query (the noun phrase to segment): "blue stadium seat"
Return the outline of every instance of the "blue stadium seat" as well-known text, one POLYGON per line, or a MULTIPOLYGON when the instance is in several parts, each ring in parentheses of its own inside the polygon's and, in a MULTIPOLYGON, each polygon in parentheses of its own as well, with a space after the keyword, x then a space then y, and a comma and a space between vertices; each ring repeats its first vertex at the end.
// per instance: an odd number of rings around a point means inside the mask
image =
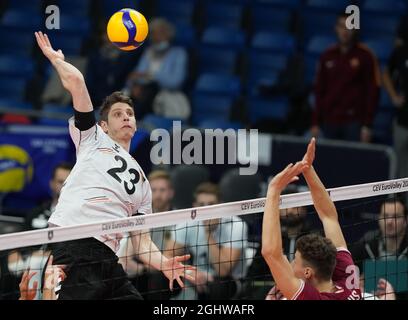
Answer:
POLYGON ((250 50, 248 62, 248 67, 247 90, 250 95, 259 95, 259 86, 262 85, 268 86, 268 87, 277 85, 279 81, 279 76, 283 70, 287 67, 288 59, 287 55, 284 54, 259 52, 254 50, 250 50))
POLYGON ((363 3, 362 10, 365 11, 376 12, 380 14, 390 14, 394 15, 399 16, 405 13, 406 13, 408 7, 406 1, 402 0, 395 0, 391 1, 383 0, 365 0, 364 5, 363 3))
POLYGON ((6 8, 13 10, 21 10, 25 12, 29 12, 33 14, 38 14, 39 12, 42 8, 43 0, 28 0, 30 1, 24 0, 12 0, 8 1, 8 7, 6 8))
MULTIPOLYGON (((90 22, 88 18, 85 18, 81 16, 77 16, 71 15, 61 14, 60 23, 60 30, 62 32, 65 34, 70 34, 84 37, 88 35, 90 31, 90 22)), ((58 32, 59 30, 55 30, 54 32, 58 32)))
POLYGON ((3 98, 12 99, 20 101, 23 101, 26 87, 27 81, 23 78, 8 77, 0 76, 0 96, 3 98))
POLYGON ((238 57, 238 53, 234 50, 214 48, 204 46, 200 46, 202 47, 197 51, 198 59, 198 71, 201 73, 221 73, 234 74, 237 65, 238 57))
POLYGON ((32 50, 34 43, 34 36, 33 32, 29 31, 19 31, 12 28, 4 27, 0 27, 0 37, 2 44, 0 47, 0 55, 6 54, 22 56, 31 56, 32 50))
POLYGON ((283 32, 287 32, 290 30, 292 19, 292 14, 290 9, 282 8, 266 8, 263 6, 257 6, 252 9, 251 22, 252 20, 252 28, 255 32, 264 31, 283 32))
POLYGON ((293 36, 287 33, 260 32, 259 32, 254 35, 251 44, 252 48, 266 51, 275 52, 279 52, 289 54, 293 53, 295 49, 295 40, 293 36))
POLYGON ((199 76, 196 83, 195 88, 195 92, 206 93, 219 94, 223 94, 228 95, 232 97, 235 97, 239 95, 241 90, 241 83, 238 77, 230 75, 224 74, 206 73, 199 76))
POLYGON ((346 7, 351 4, 351 0, 307 0, 306 5, 308 7, 314 10, 316 10, 331 11, 336 13, 340 12, 344 12, 346 7))
POLYGON ((54 32, 49 35, 54 48, 57 49, 61 49, 65 55, 80 55, 81 53, 83 38, 81 35, 69 35, 61 33, 54 32))
POLYGON ((207 2, 225 3, 229 4, 233 3, 234 4, 246 5, 251 3, 252 0, 207 0, 207 2))
MULTIPOLYGON (((91 1, 89 0, 58 0, 57 4, 60 10, 60 13, 65 15, 65 14, 78 16, 82 16, 87 18, 89 13, 91 1)), ((110 1, 113 2, 118 2, 116 1, 110 1)))
POLYGON ((318 11, 310 9, 306 9, 302 11, 303 13, 301 18, 302 24, 302 28, 303 38, 306 43, 311 37, 317 35, 321 35, 334 36, 335 32, 334 30, 337 19, 337 13, 326 12, 318 11))
POLYGON ((382 14, 363 13, 361 19, 361 33, 362 37, 373 37, 371 38, 388 36, 389 37, 394 37, 399 24, 399 20, 394 17, 389 16, 385 16, 382 14))
POLYGON ((265 70, 258 68, 250 68, 249 75, 247 83, 247 87, 248 93, 252 96, 259 96, 259 87, 262 86, 272 87, 277 85, 279 82, 279 72, 275 71, 265 70))
POLYGON ((20 77, 24 79, 29 79, 33 76, 34 66, 33 62, 30 58, 20 57, 9 55, 0 55, 0 76, 11 76, 20 77))
POLYGON ((43 112, 54 113, 64 114, 69 115, 73 115, 73 111, 74 113, 72 106, 66 106, 57 104, 49 103, 48 103, 42 106, 42 108, 43 112))
POLYGON ((192 120, 194 124, 198 124, 202 121, 207 120, 227 121, 229 118, 234 99, 232 97, 224 95, 211 95, 209 94, 195 93, 192 98, 193 109, 192 116, 192 120))
POLYGON ((319 57, 315 55, 305 55, 304 62, 305 69, 304 74, 304 80, 307 85, 312 85, 315 79, 317 70, 317 66, 319 59, 319 57))
POLYGON ((271 99, 253 98, 248 101, 250 122, 255 123, 260 120, 270 119, 281 120, 285 120, 287 116, 289 109, 289 105, 286 97, 278 97, 271 99))
POLYGON ((231 129, 238 130, 243 128, 243 126, 241 123, 237 122, 226 121, 217 119, 206 119, 204 120, 199 122, 198 124, 198 128, 203 129, 219 129, 224 130, 231 129))
POLYGON ((140 0, 114 0, 116 1, 108 0, 103 0, 102 3, 102 9, 103 15, 107 18, 108 18, 114 13, 124 8, 132 8, 138 10, 139 6, 140 0))
POLYGON ((30 12, 25 12, 21 10, 7 10, 4 14, 1 20, 1 25, 7 27, 12 27, 19 30, 28 30, 32 31, 35 30, 39 30, 42 24, 42 16, 33 14, 30 12))
POLYGON ((363 42, 366 45, 372 50, 373 50, 377 58, 380 62, 386 62, 389 58, 390 55, 393 48, 393 39, 387 38, 381 39, 377 38, 375 39, 369 39, 363 42))
POLYGON ((205 29, 202 36, 202 43, 206 45, 216 46, 222 48, 234 49, 238 50, 243 48, 245 44, 245 34, 241 31, 233 29, 218 27, 210 27, 205 29))
POLYGON ((259 52, 255 50, 251 50, 249 53, 248 60, 250 66, 263 69, 263 70, 280 71, 284 70, 286 68, 288 61, 287 55, 278 53, 269 53, 259 52))
POLYGON ((29 110, 33 109, 33 105, 29 103, 23 102, 17 100, 11 99, 0 98, 0 108, 4 108, 17 109, 29 110))
POLYGON ((196 41, 196 31, 194 27, 190 25, 182 24, 177 24, 175 25, 176 31, 176 36, 175 34, 174 44, 189 48, 195 45, 196 41))
POLYGON ((207 27, 208 26, 219 26, 233 28, 240 28, 243 12, 243 8, 240 4, 226 3, 207 3, 204 14, 207 27))
POLYGON ((310 54, 319 56, 332 45, 336 44, 337 40, 334 36, 329 36, 319 35, 311 38, 307 44, 306 50, 307 54, 310 54))
POLYGON ((45 117, 38 118, 36 123, 38 124, 36 125, 46 126, 63 127, 67 127, 68 125, 68 124, 67 120, 51 118, 44 116, 45 117))
POLYGON ((180 23, 191 24, 193 17, 195 5, 195 0, 174 0, 170 1, 166 0, 159 0, 157 6, 156 16, 164 17, 170 21, 174 23, 180 23))
POLYGON ((257 5, 261 4, 262 5, 266 5, 271 7, 284 8, 296 9, 300 8, 301 4, 301 0, 256 0, 251 2, 251 3, 257 5))
POLYGON ((173 120, 175 120, 176 119, 171 119, 160 116, 153 114, 147 114, 142 120, 143 123, 148 126, 152 126, 154 128, 160 128, 165 129, 169 131, 173 128, 173 120))

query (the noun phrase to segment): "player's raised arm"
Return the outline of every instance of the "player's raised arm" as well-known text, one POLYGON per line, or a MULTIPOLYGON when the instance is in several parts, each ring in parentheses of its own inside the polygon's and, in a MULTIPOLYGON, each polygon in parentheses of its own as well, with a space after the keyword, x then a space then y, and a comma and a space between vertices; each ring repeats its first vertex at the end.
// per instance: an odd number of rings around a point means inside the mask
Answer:
POLYGON ((74 109, 80 112, 89 112, 93 110, 92 104, 82 73, 73 65, 65 61, 65 57, 61 50, 57 51, 53 49, 51 44, 47 35, 40 32, 35 32, 35 36, 38 44, 43 53, 49 60, 56 69, 64 87, 66 89, 72 94, 74 109))
POLYGON ((291 182, 298 180, 298 176, 306 166, 303 162, 299 162, 294 165, 290 163, 283 171, 276 175, 269 185, 266 199, 262 230, 262 254, 269 267, 277 286, 286 298, 291 299, 299 289, 301 284, 300 280, 296 278, 292 268, 282 249, 282 240, 280 220, 280 214, 279 205, 280 195, 283 189, 291 182))
POLYGON ((346 243, 338 220, 338 216, 336 208, 325 187, 321 181, 312 165, 315 157, 316 140, 313 137, 308 146, 307 151, 303 159, 308 165, 308 167, 302 171, 310 190, 315 208, 323 225, 326 237, 332 241, 337 248, 342 247, 347 248, 346 243))

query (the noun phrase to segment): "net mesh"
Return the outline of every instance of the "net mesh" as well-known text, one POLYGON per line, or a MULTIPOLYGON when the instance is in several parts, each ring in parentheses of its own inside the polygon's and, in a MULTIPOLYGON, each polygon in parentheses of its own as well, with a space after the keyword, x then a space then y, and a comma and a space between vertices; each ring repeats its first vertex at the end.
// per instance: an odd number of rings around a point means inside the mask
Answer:
MULTIPOLYGON (((261 242, 262 214, 265 198, 211 206, 180 210, 140 217, 135 217, 72 227, 55 228, 10 234, 0 236, 0 299, 60 299, 61 286, 65 286, 64 298, 122 299, 140 297, 150 300, 191 300, 242 299, 251 300, 264 299, 274 284, 270 271, 261 254, 261 242), (140 239, 149 234, 157 248, 167 257, 186 254, 191 255, 187 262, 198 269, 186 271, 194 276, 194 282, 183 279, 185 287, 181 289, 175 280, 173 290, 169 290, 169 281, 163 273, 149 266, 147 262, 156 254, 153 249, 142 247, 140 239), (93 238, 108 233, 108 229, 123 235, 117 255, 124 272, 119 268, 112 250, 93 238), (67 252, 78 259, 79 269, 71 270, 69 265, 62 267, 67 252), (107 275, 100 281, 100 274, 107 275), (131 236, 129 232, 135 232, 139 234, 131 236), (49 261, 51 252, 54 261, 49 261)), ((361 274, 361 284, 366 299, 407 299, 408 289, 408 239, 406 210, 401 201, 405 197, 408 186, 406 178, 390 181, 338 188, 329 190, 331 197, 336 203, 340 222, 348 247, 361 274)), ((281 196, 281 220, 284 251, 290 262, 294 256, 296 240, 302 235, 313 232, 323 234, 323 229, 313 206, 309 192, 281 196)))

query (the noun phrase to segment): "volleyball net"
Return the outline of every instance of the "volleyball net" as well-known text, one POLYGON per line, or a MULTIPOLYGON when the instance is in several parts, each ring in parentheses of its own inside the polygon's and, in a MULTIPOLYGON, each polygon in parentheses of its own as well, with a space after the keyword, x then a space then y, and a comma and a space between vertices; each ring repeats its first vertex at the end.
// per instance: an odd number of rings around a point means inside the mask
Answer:
MULTIPOLYGON (((120 233, 124 234, 117 254, 127 277, 145 299, 171 300, 264 299, 274 284, 271 274, 261 254, 262 213, 265 205, 265 197, 203 207, 199 207, 67 227, 60 227, 0 235, 0 299, 56 299, 63 279, 71 276, 69 270, 62 275, 58 268, 50 268, 49 258, 50 247, 58 243, 70 243, 74 240, 91 238, 120 233), (187 271, 194 274, 194 281, 184 280, 185 287, 180 289, 175 282, 175 290, 169 291, 169 282, 163 274, 149 266, 148 261, 153 252, 134 248, 130 233, 138 230, 141 235, 149 233, 156 246, 168 257, 190 253, 189 263, 198 269, 187 271), (46 293, 51 284, 52 295, 46 293)), ((407 211, 403 204, 408 188, 408 178, 328 189, 331 198, 336 204, 342 229, 355 263, 359 268, 362 280, 361 285, 367 299, 382 299, 389 298, 406 299, 408 292, 408 252, 407 211), (383 285, 385 279, 387 283, 386 291, 383 285)), ((323 233, 321 224, 315 211, 309 191, 282 195, 280 201, 283 249, 289 260, 293 259, 296 240, 299 236, 312 232, 323 233)), ((106 290, 114 290, 116 279, 113 273, 106 290)))

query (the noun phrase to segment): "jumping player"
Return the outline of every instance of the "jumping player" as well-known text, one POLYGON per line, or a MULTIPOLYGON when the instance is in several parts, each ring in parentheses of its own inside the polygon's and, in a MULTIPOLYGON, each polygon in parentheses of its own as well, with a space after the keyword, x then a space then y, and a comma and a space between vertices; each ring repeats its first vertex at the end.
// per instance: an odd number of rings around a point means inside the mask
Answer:
MULTIPOLYGON (((62 189, 56 209, 49 219, 49 226, 69 226, 151 213, 151 192, 150 185, 138 163, 129 153, 131 140, 136 130, 136 121, 132 101, 118 91, 106 98, 100 110, 100 123, 96 123, 93 107, 83 76, 77 68, 65 61, 61 50, 54 50, 46 34, 35 32, 38 45, 57 71, 63 85, 72 95, 75 116, 69 120, 69 131, 76 148, 77 161, 62 189)), ((71 241, 51 246, 55 264, 65 265, 66 280, 62 283, 58 299, 94 299, 141 298, 139 293, 128 280, 126 275, 115 254, 119 247, 119 242, 123 235, 118 233, 98 237, 71 241)), ((150 238, 150 232, 131 232, 133 246, 137 251, 141 260, 156 269, 161 270, 169 280, 171 290, 175 279, 183 287, 182 276, 190 280, 191 275, 185 274, 185 270, 192 270, 196 268, 180 263, 189 259, 189 255, 179 256, 169 259, 162 255, 150 238)))
POLYGON ((315 155, 315 139, 313 138, 309 144, 305 155, 302 161, 295 164, 290 164, 271 181, 268 189, 263 220, 262 241, 262 254, 268 265, 277 285, 270 291, 268 299, 319 300, 361 300, 361 292, 359 288, 359 281, 351 254, 347 249, 346 243, 339 223, 336 209, 329 195, 312 166, 315 155), (300 173, 304 176, 311 192, 315 208, 324 227, 325 237, 314 234, 305 235, 297 240, 295 258, 291 265, 283 253, 282 246, 279 207, 279 201, 281 192, 289 183, 297 180, 300 173))

